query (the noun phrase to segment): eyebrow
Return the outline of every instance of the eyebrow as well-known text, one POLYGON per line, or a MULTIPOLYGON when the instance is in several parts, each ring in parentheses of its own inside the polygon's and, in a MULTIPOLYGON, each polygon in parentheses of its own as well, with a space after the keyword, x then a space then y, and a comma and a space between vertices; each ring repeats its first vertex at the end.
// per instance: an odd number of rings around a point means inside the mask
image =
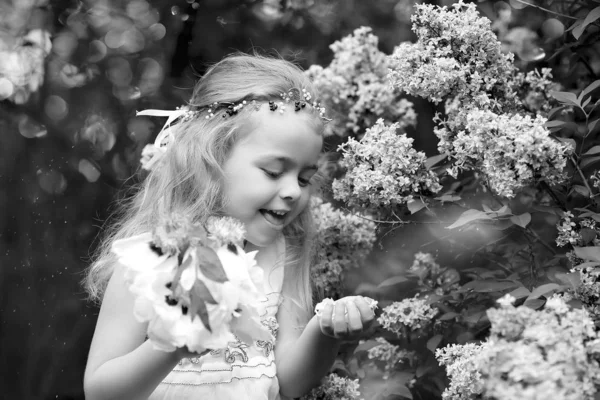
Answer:
MULTIPOLYGON (((266 156, 261 159, 261 161, 277 161, 282 163, 285 165, 296 165, 296 162, 292 159, 288 157, 282 156, 266 156)), ((301 169, 306 170, 318 170, 318 166, 314 164, 311 164, 301 169)))

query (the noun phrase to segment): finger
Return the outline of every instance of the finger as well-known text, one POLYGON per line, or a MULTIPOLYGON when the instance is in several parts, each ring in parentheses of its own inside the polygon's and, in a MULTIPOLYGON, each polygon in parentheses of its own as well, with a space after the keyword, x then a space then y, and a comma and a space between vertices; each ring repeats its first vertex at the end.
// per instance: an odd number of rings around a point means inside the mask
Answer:
POLYGON ((374 312, 367 301, 363 298, 359 296, 355 297, 353 302, 357 308, 360 313, 361 319, 362 324, 364 325, 371 322, 375 316, 374 312))
POLYGON ((346 319, 346 309, 345 305, 343 301, 339 300, 335 302, 333 316, 332 320, 333 324, 333 329, 336 336, 345 335, 348 331, 346 319))
POLYGON ((346 307, 348 323, 348 330, 351 335, 356 335, 362 332, 363 326, 361 315, 359 310, 354 301, 346 301, 346 307))
POLYGON ((319 314, 318 315, 320 326, 322 332, 328 335, 334 335, 334 330, 332 325, 334 308, 332 303, 323 304, 319 314))

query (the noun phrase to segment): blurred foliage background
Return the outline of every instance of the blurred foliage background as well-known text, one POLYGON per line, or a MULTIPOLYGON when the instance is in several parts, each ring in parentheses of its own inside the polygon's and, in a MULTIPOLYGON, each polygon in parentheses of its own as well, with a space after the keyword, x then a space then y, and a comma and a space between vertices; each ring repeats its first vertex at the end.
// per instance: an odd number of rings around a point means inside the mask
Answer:
MULTIPOLYGON (((137 110, 152 108, 172 109, 185 103, 196 78, 212 63, 234 51, 276 53, 295 60, 306 69, 312 64, 327 65, 333 57, 328 45, 362 26, 370 26, 379 38, 381 50, 389 54, 398 43, 413 39, 409 24, 414 0, 64 0, 0 0, 0 210, 0 334, 0 397, 8 399, 82 399, 84 367, 98 309, 87 301, 79 281, 114 205, 125 189, 140 178, 139 156, 144 145, 152 140, 164 121, 134 116, 137 110)), ((565 30, 560 20, 548 23, 548 14, 514 0, 510 2, 479 2, 482 13, 494 21, 496 30, 508 49, 514 51, 522 69, 551 66, 567 89, 580 87, 577 78, 600 72, 597 48, 568 49, 550 58, 546 53, 565 30)), ((348 287, 370 286, 411 265, 415 251, 439 251, 440 241, 442 227, 410 226, 385 237, 365 266, 347 278, 348 287)), ((431 121, 435 108, 422 100, 412 98, 418 117, 417 129, 409 130, 416 148, 431 154, 437 149, 431 121)))

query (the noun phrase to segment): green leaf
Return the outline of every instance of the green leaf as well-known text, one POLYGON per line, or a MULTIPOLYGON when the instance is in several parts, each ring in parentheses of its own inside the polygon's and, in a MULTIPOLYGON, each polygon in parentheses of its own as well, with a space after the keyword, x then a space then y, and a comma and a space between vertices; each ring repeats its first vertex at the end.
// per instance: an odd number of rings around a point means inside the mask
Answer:
POLYGON ((598 118, 588 123, 588 132, 591 133, 593 131, 600 120, 600 118, 598 118))
POLYGON ((526 287, 522 286, 517 288, 511 292, 509 294, 515 298, 518 299, 525 297, 528 297, 531 293, 526 287))
POLYGON ((438 318, 438 320, 444 321, 453 319, 459 315, 458 313, 454 312, 447 312, 438 318))
POLYGON ((580 100, 584 98, 583 97, 587 95, 591 92, 599 87, 600 87, 600 80, 597 80, 593 82, 584 89, 582 91, 579 96, 580 100))
POLYGON ((596 246, 582 247, 573 246, 576 256, 588 261, 600 262, 600 247, 596 246))
POLYGON ((526 228, 526 226, 530 223, 531 219, 531 214, 528 213, 524 213, 519 215, 514 215, 510 217, 510 221, 514 223, 514 224, 523 227, 521 228, 526 228))
MULTIPOLYGON (((574 290, 581 284, 580 279, 579 272, 576 272, 572 273, 560 273, 556 274, 556 279, 557 279, 565 285, 569 287, 573 290, 574 290)), ((596 263, 594 264, 599 265, 600 265, 600 264, 596 263)))
POLYGON ((437 164, 447 158, 447 155, 445 154, 440 154, 427 158, 427 160, 425 162, 425 166, 427 169, 431 169, 431 167, 437 164))
POLYGON ((586 17, 581 24, 574 28, 572 33, 575 38, 578 39, 583 33, 587 27, 589 25, 595 21, 599 18, 600 18, 600 6, 599 6, 590 11, 590 12, 586 17))
POLYGON ((588 190, 585 186, 579 185, 573 185, 572 190, 573 191, 578 193, 585 197, 589 197, 590 195, 589 191, 588 190))
POLYGON ((414 378, 414 373, 410 372, 396 372, 390 376, 386 383, 386 388, 385 386, 384 392, 387 396, 392 395, 397 395, 405 397, 409 399, 413 399, 412 394, 406 385, 411 380, 414 378))
POLYGON ((553 121, 548 121, 543 125, 547 128, 554 128, 562 126, 566 124, 567 123, 566 121, 558 120, 551 120, 553 121))
POLYGON ((400 283, 406 282, 409 280, 405 277, 400 275, 396 276, 394 276, 385 280, 376 287, 381 288, 393 286, 400 283))
POLYGON ((367 351, 381 344, 375 340, 371 339, 373 340, 368 340, 358 345, 354 350, 354 354, 355 354, 362 351, 367 351))
POLYGON ((583 156, 590 156, 595 155, 600 153, 600 145, 596 145, 587 150, 586 152, 581 155, 583 156))
POLYGON ((435 354, 435 351, 437 347, 442 340, 444 336, 440 334, 436 334, 427 341, 427 345, 426 346, 431 352, 435 354))
POLYGON ((461 197, 457 195, 444 194, 444 195, 437 197, 433 198, 436 200, 443 202, 455 202, 461 200, 461 197))
POLYGON ((446 228, 449 229, 454 229, 476 220, 488 220, 492 219, 488 214, 482 211, 474 209, 470 209, 461 214, 461 216, 451 225, 446 228))
POLYGON ((196 252, 197 257, 199 265, 201 271, 207 278, 212 280, 216 282, 222 283, 228 281, 228 279, 220 260, 215 252, 212 248, 203 246, 198 246, 196 252))
POLYGON ((527 299, 524 303, 524 305, 535 310, 539 309, 540 308, 545 304, 545 300, 539 299, 527 299))
POLYGON ((584 244, 587 244, 593 241, 596 237, 596 231, 592 229, 588 228, 582 228, 579 233, 582 237, 584 244))
POLYGON ((549 283, 540 286, 534 289, 528 297, 527 301, 528 300, 536 299, 542 296, 545 296, 550 293, 562 289, 561 285, 559 285, 555 283, 549 283))
POLYGON ((574 106, 580 107, 580 104, 575 94, 571 92, 551 91, 548 93, 558 101, 563 104, 576 105, 574 106))
POLYGON ((510 281, 484 280, 475 280, 467 283, 461 287, 461 291, 472 290, 476 292, 484 293, 497 292, 509 289, 512 289, 519 285, 517 283, 510 281))
POLYGON ((213 304, 217 304, 217 301, 216 301, 203 281, 198 279, 194 284, 189 294, 192 295, 206 303, 213 304))
POLYGON ((414 214, 427 206, 426 205, 421 199, 415 199, 407 203, 407 207, 411 213, 412 214, 414 214))
POLYGON ((210 298, 216 304, 210 293, 202 281, 197 280, 190 292, 190 306, 189 311, 193 320, 195 316, 199 317, 201 321, 208 331, 212 332, 210 325, 208 313, 205 302, 205 298, 210 298))

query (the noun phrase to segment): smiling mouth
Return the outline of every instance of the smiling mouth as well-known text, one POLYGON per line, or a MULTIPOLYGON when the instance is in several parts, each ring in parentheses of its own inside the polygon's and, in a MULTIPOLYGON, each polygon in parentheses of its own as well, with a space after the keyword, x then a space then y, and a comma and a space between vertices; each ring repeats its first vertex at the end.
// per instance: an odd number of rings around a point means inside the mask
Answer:
POLYGON ((278 212, 270 210, 262 209, 258 210, 268 222, 273 225, 278 227, 282 227, 284 224, 285 218, 287 214, 287 212, 278 212))

